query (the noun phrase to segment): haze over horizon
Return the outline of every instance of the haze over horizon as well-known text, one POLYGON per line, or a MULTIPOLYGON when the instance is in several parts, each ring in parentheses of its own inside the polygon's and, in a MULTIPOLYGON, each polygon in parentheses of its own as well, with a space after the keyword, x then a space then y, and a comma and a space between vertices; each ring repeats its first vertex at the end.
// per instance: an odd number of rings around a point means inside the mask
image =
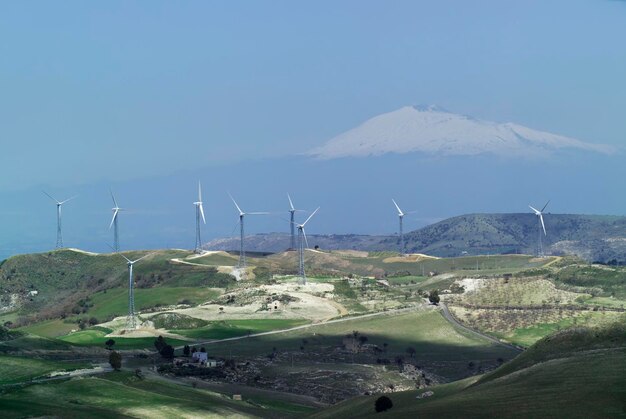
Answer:
MULTIPOLYGON (((226 192, 230 191, 247 210, 286 211, 286 193, 291 193, 297 206, 308 209, 323 206, 307 233, 394 233, 396 221, 390 199, 395 198, 407 210, 419 211, 406 225, 407 231, 450 216, 473 212, 519 212, 552 198, 551 212, 625 214, 626 201, 618 191, 626 171, 623 164, 626 56, 621 45, 626 36, 626 3, 610 1, 525 2, 520 4, 397 1, 393 3, 349 1, 297 5, 287 1, 262 4, 242 1, 227 3, 191 2, 175 5, 166 2, 48 3, 0 5, 0 29, 3 64, 0 68, 2 139, 0 190, 2 239, 0 256, 53 248, 55 230, 54 205, 41 192, 42 188, 60 200, 76 194, 80 196, 63 208, 66 245, 104 251, 110 238, 110 187, 126 211, 120 223, 122 247, 193 247, 193 202, 198 179, 203 182, 207 219, 204 240, 231 235, 237 217, 226 192), (608 154, 570 150, 526 160, 504 155, 442 155, 419 152, 319 161, 303 155, 375 117, 415 104, 436 104, 451 112, 498 124, 510 123, 616 150, 608 154)), ((281 215, 251 220, 246 229, 251 233, 287 230, 281 215)))

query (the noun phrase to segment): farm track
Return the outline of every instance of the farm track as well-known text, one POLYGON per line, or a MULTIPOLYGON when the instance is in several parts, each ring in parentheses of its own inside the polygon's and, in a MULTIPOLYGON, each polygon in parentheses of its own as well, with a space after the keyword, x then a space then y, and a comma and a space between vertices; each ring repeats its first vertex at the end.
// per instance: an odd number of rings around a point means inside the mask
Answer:
MULTIPOLYGON (((385 311, 365 314, 356 316, 344 317, 337 319, 303 325, 285 329, 262 332, 241 336, 222 339, 197 342, 192 343, 195 345, 206 345, 239 340, 256 337, 278 334, 286 333, 294 331, 301 330, 318 326, 344 322, 355 320, 359 320, 367 318, 382 316, 394 315, 402 313, 407 313, 416 310, 427 309, 426 305, 423 304, 419 306, 385 311)), ((182 349, 183 345, 175 348, 176 349, 182 349)))
POLYGON ((560 310, 558 309, 577 311, 601 311, 622 312, 626 312, 626 308, 585 305, 539 305, 517 306, 493 305, 480 305, 472 304, 454 303, 455 306, 470 309, 501 310, 535 310, 539 311, 546 310, 560 310), (594 310, 595 307, 598 310, 594 310))
POLYGON ((489 340, 489 341, 504 347, 514 350, 521 353, 524 349, 514 345, 503 342, 493 337, 468 327, 459 322, 450 312, 446 304, 441 302, 441 311, 444 318, 455 327, 473 335, 489 340))
POLYGON ((52 377, 47 377, 35 379, 31 379, 15 383, 0 385, 0 388, 6 388, 24 386, 22 385, 39 384, 54 381, 64 380, 79 377, 83 377, 97 375, 113 371, 113 368, 106 364, 101 364, 100 367, 94 367, 94 368, 76 371, 71 371, 66 374, 62 374, 52 377))

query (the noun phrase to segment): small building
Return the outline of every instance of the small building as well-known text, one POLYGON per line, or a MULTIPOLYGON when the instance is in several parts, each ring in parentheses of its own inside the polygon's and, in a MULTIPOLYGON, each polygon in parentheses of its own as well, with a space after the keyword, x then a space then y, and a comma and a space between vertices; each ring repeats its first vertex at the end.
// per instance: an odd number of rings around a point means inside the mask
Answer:
POLYGON ((208 358, 208 353, 204 352, 194 352, 192 355, 192 359, 196 362, 206 362, 208 358))

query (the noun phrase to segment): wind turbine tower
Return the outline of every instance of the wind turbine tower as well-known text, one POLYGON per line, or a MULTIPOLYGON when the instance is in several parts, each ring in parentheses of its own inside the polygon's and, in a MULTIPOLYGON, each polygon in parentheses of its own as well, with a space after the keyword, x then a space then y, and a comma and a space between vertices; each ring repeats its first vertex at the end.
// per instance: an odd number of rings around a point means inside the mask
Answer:
POLYGON ((46 195, 56 203, 57 213, 57 232, 56 249, 63 248, 62 227, 62 205, 71 200, 75 198, 75 196, 67 199, 63 201, 59 201, 46 192, 44 191, 42 192, 46 195))
POLYGON ((539 221, 538 230, 537 256, 541 258, 545 256, 543 249, 543 237, 547 235, 543 216, 544 212, 550 201, 548 201, 541 210, 537 210, 537 209, 529 205, 529 207, 533 210, 539 221))
POLYGON ((198 201, 193 203, 195 205, 196 213, 196 236, 195 253, 199 254, 202 253, 201 229, 201 225, 200 221, 202 220, 203 223, 206 224, 205 215, 204 216, 202 197, 201 185, 198 181, 198 201))
POLYGON ((296 232, 295 213, 300 210, 295 209, 295 208, 289 194, 287 194, 290 206, 290 211, 289 209, 290 215, 290 249, 296 249, 296 232))
POLYGON ((111 190, 111 195, 114 205, 112 209, 113 215, 109 228, 113 227, 114 231, 113 251, 118 252, 119 250, 119 239, 118 220, 118 216, 120 211, 122 210, 117 203, 111 190))
POLYGON ((400 208, 394 199, 391 200, 394 204, 398 212, 399 222, 399 251, 401 255, 405 254, 405 248, 403 234, 403 218, 405 214, 400 208))
POLYGON ((298 273, 302 285, 306 285, 307 281, 306 278, 304 262, 304 257, 305 245, 307 249, 309 246, 304 227, 312 217, 316 214, 320 207, 318 207, 306 220, 304 223, 297 225, 299 242, 298 245, 299 267, 299 273, 298 273))
POLYGON ((244 212, 239 206, 230 193, 229 195, 239 213, 240 237, 240 248, 239 259, 237 267, 241 275, 241 279, 245 279, 246 271, 246 265, 245 246, 244 239, 245 241, 244 228, 244 219, 245 215, 266 215, 270 213, 266 212, 244 212))
POLYGON ((143 259, 152 254, 152 252, 138 259, 134 260, 128 259, 125 255, 120 254, 127 262, 128 269, 129 275, 129 305, 127 321, 127 330, 133 330, 137 328, 137 317, 135 311, 134 292, 134 288, 133 267, 135 263, 143 259))

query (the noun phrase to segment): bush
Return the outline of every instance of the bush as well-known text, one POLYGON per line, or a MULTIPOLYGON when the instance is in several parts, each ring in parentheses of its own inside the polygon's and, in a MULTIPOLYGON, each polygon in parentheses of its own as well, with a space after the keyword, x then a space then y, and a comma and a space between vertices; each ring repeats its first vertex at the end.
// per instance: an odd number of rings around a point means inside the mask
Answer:
POLYGON ((117 371, 121 370, 122 362, 122 357, 120 353, 115 351, 112 351, 109 356, 109 362, 113 369, 117 371))
POLYGON ((107 349, 111 349, 115 344, 115 340, 111 339, 108 339, 105 343, 107 349))
POLYGON ((376 400, 375 404, 375 408, 376 412, 382 412, 390 409, 394 406, 390 398, 386 396, 381 396, 376 400))
POLYGON ((163 358, 169 359, 173 359, 174 357, 174 349, 171 345, 167 344, 161 349, 160 353, 163 358))
POLYGON ((437 290, 434 290, 430 292, 429 297, 428 297, 431 304, 438 305, 440 301, 440 298, 437 290))

